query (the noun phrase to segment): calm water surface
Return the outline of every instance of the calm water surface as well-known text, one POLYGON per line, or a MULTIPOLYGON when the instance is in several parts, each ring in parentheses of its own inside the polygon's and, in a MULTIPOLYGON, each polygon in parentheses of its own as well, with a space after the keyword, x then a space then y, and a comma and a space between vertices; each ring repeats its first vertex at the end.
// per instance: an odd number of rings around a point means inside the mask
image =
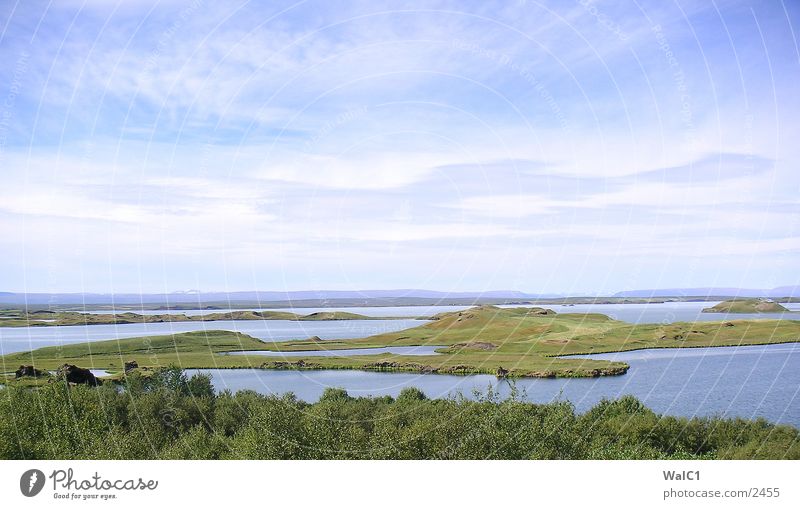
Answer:
POLYGON ((390 320, 301 321, 270 320, 146 323, 107 325, 26 327, 0 327, 0 355, 30 350, 47 346, 54 346, 86 342, 207 330, 218 330, 237 331, 265 341, 283 341, 301 339, 317 336, 326 340, 364 337, 385 332, 393 332, 421 325, 428 322, 412 319, 390 320))
MULTIPOLYGON (((517 381, 517 386, 526 391, 528 400, 545 403, 561 397, 572 402, 583 412, 603 398, 614 398, 627 394, 634 394, 657 412, 686 416, 717 414, 750 418, 762 416, 772 421, 800 425, 800 345, 791 344, 724 348, 646 350, 616 354, 598 354, 593 358, 622 360, 632 365, 627 375, 592 379, 529 379, 517 381)), ((25 351, 41 347, 110 339, 205 330, 234 330, 268 341, 281 341, 319 336, 323 339, 356 338, 418 326, 423 320, 381 320, 309 322, 277 321, 231 321, 17 328, 0 328, 0 354, 25 351)), ((353 395, 397 395, 403 387, 417 386, 431 397, 444 397, 460 392, 469 398, 475 389, 484 390, 490 385, 506 395, 509 390, 508 384, 488 375, 459 376, 349 371, 311 371, 211 370, 217 388, 250 389, 271 393, 295 392, 301 399, 315 401, 326 387, 343 387, 353 395)), ((700 313, 704 307, 714 306, 715 302, 684 302, 657 304, 615 304, 548 306, 560 313, 602 313, 630 323, 668 323, 678 321, 711 321, 740 318, 771 318, 800 319, 800 314, 721 315, 700 313)), ((466 309, 466 306, 406 306, 401 307, 343 308, 294 308, 295 312, 302 314, 325 310, 342 310, 372 316, 413 317, 466 309)), ((189 314, 211 313, 219 310, 179 311, 189 314)), ((792 311, 800 311, 800 304, 786 304, 792 311)))
MULTIPOLYGON (((684 322, 717 321, 736 319, 787 319, 800 320, 800 313, 766 313, 744 314, 702 313, 702 309, 717 305, 719 301, 714 302, 676 302, 653 304, 590 304, 569 306, 563 305, 541 306, 552 309, 558 313, 598 313, 607 315, 614 319, 631 323, 665 323, 684 322)), ((800 304, 783 304, 790 310, 800 310, 800 304)), ((504 307, 519 307, 517 306, 500 306, 504 307)))
MULTIPOLYGON (((164 310, 124 310, 116 311, 117 313, 132 312, 145 315, 170 314, 184 314, 188 316, 196 316, 241 310, 294 312, 300 316, 322 311, 343 311, 373 317, 427 317, 439 313, 451 311, 460 311, 473 306, 398 306, 376 307, 306 307, 284 308, 258 308, 236 309, 214 309, 174 310, 170 311, 164 310)), ((91 311, 87 313, 100 314, 114 314, 114 310, 103 310, 91 311)))
MULTIPOLYGON (((631 367, 626 375, 586 379, 524 379, 516 381, 517 387, 525 391, 527 400, 543 403, 559 399, 571 401, 581 413, 605 398, 616 398, 629 394, 637 397, 656 412, 686 417, 718 415, 748 418, 764 417, 770 421, 800 426, 800 344, 711 348, 645 350, 615 354, 597 354, 593 358, 627 361, 631 367)), ((282 393, 290 391, 305 401, 316 401, 327 387, 342 387, 354 396, 398 395, 404 387, 415 386, 433 398, 449 397, 459 393, 471 398, 473 389, 484 391, 490 386, 504 395, 509 394, 510 384, 489 375, 458 376, 403 373, 386 373, 334 370, 310 371, 275 371, 252 369, 210 370, 216 389, 249 389, 264 393, 282 393)))
MULTIPOLYGON (((719 321, 729 319, 772 318, 800 319, 800 303, 782 305, 799 313, 735 314, 731 315, 701 312, 703 308, 714 306, 720 302, 681 302, 654 304, 583 304, 570 306, 564 305, 540 305, 560 313, 598 313, 605 314, 615 319, 632 323, 671 323, 679 321, 719 321)), ((465 310, 472 306, 397 306, 395 307, 350 307, 314 308, 310 307, 285 309, 269 308, 252 308, 258 311, 288 311, 303 315, 323 311, 344 311, 374 317, 428 317, 438 313, 465 310)), ((169 313, 192 315, 202 315, 233 310, 186 310, 166 311, 144 310, 135 312, 148 315, 169 313)), ((504 305, 498 307, 530 307, 532 306, 504 305)), ((91 311, 95 313, 109 314, 113 311, 91 311)))

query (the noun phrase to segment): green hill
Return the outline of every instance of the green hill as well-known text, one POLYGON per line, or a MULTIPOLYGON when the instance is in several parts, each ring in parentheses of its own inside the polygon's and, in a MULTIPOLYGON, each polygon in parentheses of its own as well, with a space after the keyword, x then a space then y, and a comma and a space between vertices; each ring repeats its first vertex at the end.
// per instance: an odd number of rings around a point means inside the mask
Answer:
POLYGON ((790 310, 775 302, 761 299, 731 299, 720 303, 712 307, 703 309, 702 312, 707 313, 778 313, 789 312, 790 310))
POLYGON ((155 337, 135 338, 50 347, 0 357, 0 363, 8 370, 23 365, 33 365, 39 369, 54 369, 65 363, 120 373, 125 361, 136 360, 141 367, 154 368, 172 365, 190 368, 346 369, 454 374, 487 373, 515 377, 580 377, 624 374, 628 367, 625 363, 595 359, 564 357, 573 354, 604 353, 650 348, 671 348, 800 342, 800 320, 738 320, 711 322, 660 324, 631 324, 611 319, 603 314, 558 313, 540 308, 503 309, 492 306, 481 306, 463 311, 439 314, 431 321, 414 328, 356 339, 330 340, 307 339, 274 343, 227 331, 203 331, 155 337), (308 354, 323 347, 327 350, 408 346, 433 346, 437 354, 422 356, 408 356, 385 353, 324 357, 308 354), (254 354, 246 355, 223 355, 227 352, 255 350, 293 352, 290 358, 283 359, 254 354))
POLYGON ((149 323, 180 322, 199 321, 206 322, 239 320, 243 321, 252 320, 281 320, 304 321, 347 320, 380 320, 399 319, 403 317, 371 317, 353 313, 336 311, 322 312, 317 312, 306 315, 300 315, 285 311, 265 311, 239 310, 198 315, 169 314, 146 315, 129 312, 114 314, 87 313, 67 311, 62 312, 44 311, 27 312, 20 310, 8 310, 0 313, 0 327, 37 327, 83 325, 149 323))

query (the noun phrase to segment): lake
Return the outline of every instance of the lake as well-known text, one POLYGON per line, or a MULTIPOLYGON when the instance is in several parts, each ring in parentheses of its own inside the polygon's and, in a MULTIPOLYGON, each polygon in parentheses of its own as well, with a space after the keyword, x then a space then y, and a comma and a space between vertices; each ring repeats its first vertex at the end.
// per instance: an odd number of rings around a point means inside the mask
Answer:
MULTIPOLYGON (((613 354, 599 354, 590 357, 628 362, 631 367, 626 375, 611 377, 566 379, 521 379, 514 382, 529 401, 544 403, 559 399, 571 401, 579 412, 585 411, 604 398, 617 398, 624 395, 634 395, 658 413, 688 417, 717 415, 748 418, 764 417, 770 421, 800 426, 800 344, 710 348, 644 350, 613 354)), ((484 391, 490 386, 504 395, 509 395, 510 383, 489 375, 462 376, 406 373, 387 373, 337 370, 303 371, 276 371, 253 369, 204 370, 211 373, 216 388, 233 390, 249 389, 264 393, 294 392, 302 400, 316 401, 327 386, 344 388, 353 396, 397 396, 404 387, 415 386, 434 399, 459 394, 472 398, 472 390, 484 391)))
MULTIPOLYGON (((773 318, 800 319, 800 313, 733 314, 701 313, 702 309, 716 305, 719 301, 712 302, 675 302, 652 304, 587 304, 571 305, 542 305, 538 306, 552 309, 558 313, 598 313, 605 314, 615 319, 632 323, 671 323, 679 321, 720 321, 728 319, 773 318)), ((288 311, 303 315, 323 311, 344 311, 374 317, 428 317, 442 312, 461 311, 472 306, 390 306, 388 307, 332 307, 328 308, 310 307, 286 309, 268 308, 251 308, 258 311, 288 311)), ((184 314, 190 316, 203 315, 232 310, 207 310, 197 309, 172 311, 154 310, 139 310, 135 312, 148 315, 169 313, 184 314)), ((783 305, 791 310, 800 312, 800 303, 783 305)), ((110 314, 114 311, 91 311, 95 313, 110 314)), ((502 305, 501 307, 532 307, 517 305, 502 305)))
MULTIPOLYGON (((516 382, 531 401, 546 402, 560 396, 573 402, 579 411, 586 410, 604 397, 614 398, 627 394, 634 394, 656 411, 669 414, 691 416, 717 413, 748 418, 762 416, 772 421, 790 423, 800 427, 800 350, 798 345, 773 345, 767 346, 679 350, 669 349, 595 355, 596 358, 624 360, 632 366, 627 375, 590 379, 527 379, 516 382)), ((412 319, 391 320, 319 321, 228 321, 15 328, 0 328, 0 354, 31 350, 40 347, 101 340, 205 330, 235 330, 269 342, 303 339, 316 335, 323 339, 356 338, 418 326, 426 322, 412 319)), ((309 401, 316 400, 326 387, 344 387, 353 395, 397 395, 404 386, 417 386, 431 397, 444 397, 458 391, 469 397, 473 389, 485 390, 490 384, 502 393, 508 393, 509 385, 489 375, 459 376, 349 371, 302 371, 225 370, 213 372, 217 388, 248 389, 279 393, 290 391, 309 401)), ((714 321, 738 318, 800 318, 798 314, 727 315, 700 313, 704 307, 713 306, 715 302, 682 302, 657 304, 610 304, 559 306, 546 306, 560 313, 602 313, 630 323, 667 323, 677 321, 714 321)), ((324 310, 344 310, 371 316, 413 317, 466 309, 468 306, 405 306, 400 307, 344 308, 294 308, 295 312, 304 314, 324 310)), ((787 304, 790 309, 800 311, 800 304, 787 304)), ((344 355, 361 354, 357 352, 338 352, 344 355)), ((218 311, 196 310, 200 314, 218 311)))
POLYGON ((325 340, 363 337, 386 332, 393 332, 421 325, 428 322, 414 319, 396 319, 390 320, 297 321, 275 320, 147 323, 77 326, 13 327, 0 327, 0 355, 30 350, 47 346, 54 346, 111 339, 172 334, 184 332, 208 330, 224 330, 241 332, 265 341, 283 341, 301 339, 317 336, 325 340))
MULTIPOLYGON (((702 313, 702 309, 717 305, 719 301, 713 302, 673 302, 653 304, 578 304, 571 306, 565 305, 541 306, 552 309, 558 313, 598 313, 607 315, 614 319, 636 324, 645 323, 662 323, 712 321, 719 321, 737 319, 789 319, 800 320, 800 313, 773 313, 741 314, 702 313)), ((800 304, 784 304, 787 309, 800 311, 800 304)), ((515 306, 500 306, 504 307, 517 307, 515 306)))
MULTIPOLYGON (((438 313, 463 310, 473 306, 389 306, 383 307, 371 306, 369 307, 306 307, 284 308, 256 308, 234 309, 200 309, 178 310, 120 310, 115 313, 132 312, 145 315, 170 314, 184 314, 188 316, 197 316, 241 310, 264 311, 278 311, 291 312, 301 315, 324 311, 343 311, 373 317, 427 317, 438 313)), ((115 314, 114 310, 102 310, 94 311, 89 310, 85 312, 96 314, 115 314)))
MULTIPOLYGON (((303 322, 278 320, 258 321, 173 322, 167 323, 72 326, 26 327, 0 327, 0 355, 38 348, 84 342, 205 330, 228 330, 241 332, 266 341, 282 341, 307 338, 314 335, 324 339, 340 339, 364 337, 385 332, 392 332, 421 325, 426 322, 409 317, 428 316, 443 312, 464 310, 471 306, 397 306, 393 307, 313 308, 295 308, 291 310, 299 314, 307 314, 320 311, 347 311, 368 316, 382 316, 406 318, 394 320, 308 321, 303 322)), ((677 321, 720 321, 728 319, 769 318, 800 319, 800 313, 768 314, 740 314, 730 315, 700 312, 703 308, 713 306, 717 302, 673 302, 654 304, 592 304, 568 306, 562 305, 545 306, 559 313, 597 313, 606 314, 616 319, 632 323, 671 323, 677 321)), ((174 312, 195 315, 213 313, 221 310, 188 310, 174 312)), ((785 305, 791 309, 800 311, 800 303, 785 305)), ((144 314, 161 314, 165 311, 145 310, 144 314)), ((521 307, 511 305, 503 307, 521 307)))

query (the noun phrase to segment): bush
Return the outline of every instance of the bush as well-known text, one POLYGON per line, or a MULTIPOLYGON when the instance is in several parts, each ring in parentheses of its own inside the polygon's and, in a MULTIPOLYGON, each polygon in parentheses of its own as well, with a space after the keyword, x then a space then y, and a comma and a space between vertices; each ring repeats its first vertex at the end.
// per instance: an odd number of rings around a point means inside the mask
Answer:
POLYGON ((416 388, 405 388, 397 398, 354 398, 341 389, 328 388, 316 404, 299 401, 294 395, 264 396, 251 391, 214 393, 209 376, 200 373, 189 378, 180 369, 168 368, 148 377, 132 373, 119 388, 108 384, 100 387, 70 386, 58 380, 37 388, 9 386, 0 392, 0 459, 356 459, 800 459, 800 435, 795 427, 774 425, 762 420, 711 418, 680 418, 657 415, 632 396, 602 401, 581 416, 569 402, 557 402, 541 405, 522 401, 519 395, 504 400, 491 391, 473 400, 462 398, 430 400, 416 388))

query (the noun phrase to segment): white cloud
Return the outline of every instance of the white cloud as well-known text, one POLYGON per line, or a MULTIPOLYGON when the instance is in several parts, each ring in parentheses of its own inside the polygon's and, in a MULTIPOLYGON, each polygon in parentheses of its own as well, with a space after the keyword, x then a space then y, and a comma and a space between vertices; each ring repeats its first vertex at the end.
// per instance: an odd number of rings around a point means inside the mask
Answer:
POLYGON ((262 167, 252 173, 258 178, 303 184, 312 188, 356 189, 361 190, 372 189, 376 190, 402 188, 421 181, 447 160, 442 155, 406 153, 353 154, 346 157, 297 153, 285 157, 287 160, 277 162, 270 160, 264 162, 262 167))
MULTIPOLYGON (((195 287, 190 278, 206 273, 219 285, 222 271, 236 272, 239 283, 256 274, 268 278, 289 270, 287 285, 309 265, 322 287, 341 266, 370 273, 378 287, 391 280, 411 286, 427 262, 447 277, 422 279, 433 287, 453 282, 475 288, 477 279, 534 290, 541 280, 567 288, 597 286, 618 275, 628 256, 643 256, 677 278, 684 274, 678 262, 705 256, 696 273, 715 271, 720 255, 737 261, 759 256, 775 277, 786 275, 786 255, 797 248, 798 133, 796 88, 785 62, 794 62, 785 27, 763 15, 774 75, 770 75, 758 48, 748 45, 750 14, 731 25, 739 62, 715 44, 723 35, 711 27, 697 39, 690 26, 702 5, 646 4, 647 19, 635 10, 597 5, 626 35, 625 39, 581 6, 555 3, 455 4, 396 4, 368 2, 293 4, 288 14, 270 17, 284 6, 208 3, 182 16, 189 5, 148 0, 108 7, 97 2, 58 4, 40 21, 34 10, 16 11, 0 53, 10 63, 27 53, 25 72, 11 64, 0 70, 1 82, 18 80, 10 124, 2 129, 0 223, 14 233, 3 249, 25 252, 9 261, 10 281, 42 281, 48 264, 58 264, 65 276, 106 262, 125 278, 133 266, 166 278, 168 260, 179 287, 195 287), (660 22, 686 79, 680 84, 650 28, 660 22), (551 270, 566 260, 582 270, 551 270), (745 158, 751 154, 758 167, 749 172, 745 158), (31 45, 32 26, 42 27, 31 45)), ((736 16, 735 9, 720 5, 725 16, 736 16)))

